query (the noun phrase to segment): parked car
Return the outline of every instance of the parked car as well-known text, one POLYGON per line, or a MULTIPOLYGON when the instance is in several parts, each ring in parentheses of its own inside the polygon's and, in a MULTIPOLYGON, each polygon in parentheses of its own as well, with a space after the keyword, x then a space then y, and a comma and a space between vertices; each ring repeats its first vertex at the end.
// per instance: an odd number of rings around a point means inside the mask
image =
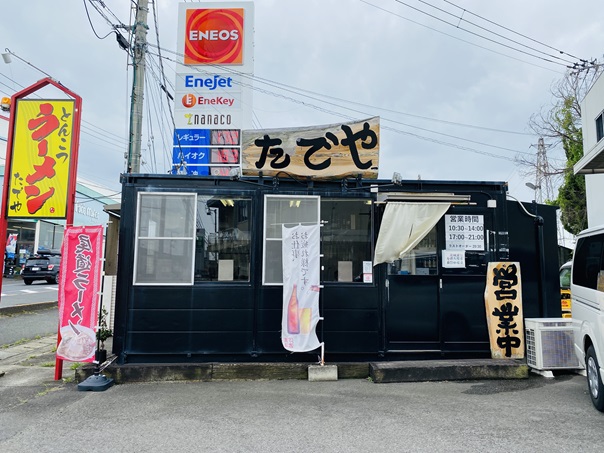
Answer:
POLYGON ((571 292, 570 291, 571 277, 572 261, 570 261, 561 266, 559 274, 560 286, 561 302, 562 318, 571 318, 572 316, 571 292))
POLYGON ((575 350, 580 363, 586 370, 589 393, 594 406, 600 411, 604 411, 604 385, 602 378, 604 371, 604 249, 604 226, 584 230, 578 236, 572 264, 571 292, 575 350))
POLYGON ((22 279, 26 285, 31 285, 33 281, 40 280, 45 280, 49 283, 58 283, 59 271, 61 259, 61 256, 57 254, 41 254, 31 256, 26 262, 21 273, 22 279))

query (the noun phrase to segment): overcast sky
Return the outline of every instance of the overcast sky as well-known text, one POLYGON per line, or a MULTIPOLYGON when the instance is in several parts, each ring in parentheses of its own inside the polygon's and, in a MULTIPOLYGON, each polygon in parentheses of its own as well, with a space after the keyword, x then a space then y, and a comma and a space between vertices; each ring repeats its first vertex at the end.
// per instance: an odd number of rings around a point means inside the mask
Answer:
MULTIPOLYGON (((376 116, 381 116, 380 178, 390 179, 395 170, 406 179, 492 181, 509 181, 511 195, 530 202, 534 193, 524 185, 535 180, 513 161, 521 153, 535 154, 538 138, 527 127, 530 116, 551 103, 550 86, 564 75, 565 65, 582 59, 604 61, 604 9, 598 0, 486 0, 255 0, 255 89, 253 97, 254 127, 264 129, 323 125, 376 116), (276 88, 275 84, 286 85, 286 90, 276 88)), ((87 1, 90 25, 83 0, 25 0, 1 2, 0 52, 7 48, 16 55, 8 65, 0 61, 0 94, 6 97, 46 76, 43 71, 83 97, 83 123, 80 150, 79 175, 119 191, 119 174, 125 170, 124 153, 127 149, 132 72, 126 52, 119 48, 109 22, 87 1)), ((150 56, 146 101, 142 172, 167 172, 171 153, 171 132, 165 134, 167 101, 158 88, 159 69, 157 56, 150 56)), ((170 87, 174 85, 176 53, 178 1, 156 0, 157 29, 152 5, 148 20, 150 51, 157 55, 158 31, 165 75, 170 87)), ((94 0, 111 24, 132 24, 130 2, 126 0, 94 0)), ((552 148, 547 151, 552 163, 560 165, 561 151, 552 148)), ((0 137, 6 137, 6 121, 0 120, 0 137)), ((0 139, 0 152, 6 143, 0 139)))

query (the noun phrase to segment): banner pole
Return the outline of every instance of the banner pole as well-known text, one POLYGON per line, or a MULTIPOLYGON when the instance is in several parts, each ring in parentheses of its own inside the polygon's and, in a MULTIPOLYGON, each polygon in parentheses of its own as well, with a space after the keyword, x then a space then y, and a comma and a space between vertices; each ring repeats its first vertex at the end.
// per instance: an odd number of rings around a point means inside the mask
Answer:
POLYGON ((324 342, 322 342, 321 345, 321 361, 320 365, 323 366, 325 365, 324 356, 324 342))
MULTIPOLYGON (((97 344, 94 361, 95 365, 94 375, 96 376, 100 375, 101 369, 100 370, 101 365, 100 358, 100 348, 101 342, 99 332, 101 328, 102 315, 104 295, 105 273, 105 260, 103 257, 99 257, 99 261, 101 262, 101 283, 99 295, 99 302, 97 322, 96 330, 97 344)), ((106 232, 107 230, 105 226, 104 230, 106 238, 106 232)))

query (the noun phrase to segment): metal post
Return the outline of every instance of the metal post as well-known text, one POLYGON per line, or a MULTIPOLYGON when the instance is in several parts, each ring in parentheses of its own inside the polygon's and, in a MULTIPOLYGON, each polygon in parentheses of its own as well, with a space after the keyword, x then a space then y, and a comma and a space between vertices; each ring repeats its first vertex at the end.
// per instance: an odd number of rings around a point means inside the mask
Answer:
POLYGON ((147 44, 146 39, 147 27, 148 0, 139 0, 137 6, 136 20, 134 32, 135 36, 133 52, 133 84, 131 100, 130 136, 127 167, 127 173, 139 173, 140 171, 143 106, 145 67, 145 57, 147 44))

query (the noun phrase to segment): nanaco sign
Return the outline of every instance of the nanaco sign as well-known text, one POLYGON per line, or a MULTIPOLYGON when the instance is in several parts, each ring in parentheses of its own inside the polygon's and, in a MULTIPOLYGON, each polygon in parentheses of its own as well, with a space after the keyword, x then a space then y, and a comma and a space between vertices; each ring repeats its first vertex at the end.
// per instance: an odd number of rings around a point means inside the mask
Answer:
POLYGON ((242 174, 250 176, 258 175, 287 177, 292 176, 313 177, 313 179, 332 179, 360 175, 365 179, 376 179, 378 175, 379 157, 379 116, 360 121, 319 127, 262 130, 242 130, 242 174))

